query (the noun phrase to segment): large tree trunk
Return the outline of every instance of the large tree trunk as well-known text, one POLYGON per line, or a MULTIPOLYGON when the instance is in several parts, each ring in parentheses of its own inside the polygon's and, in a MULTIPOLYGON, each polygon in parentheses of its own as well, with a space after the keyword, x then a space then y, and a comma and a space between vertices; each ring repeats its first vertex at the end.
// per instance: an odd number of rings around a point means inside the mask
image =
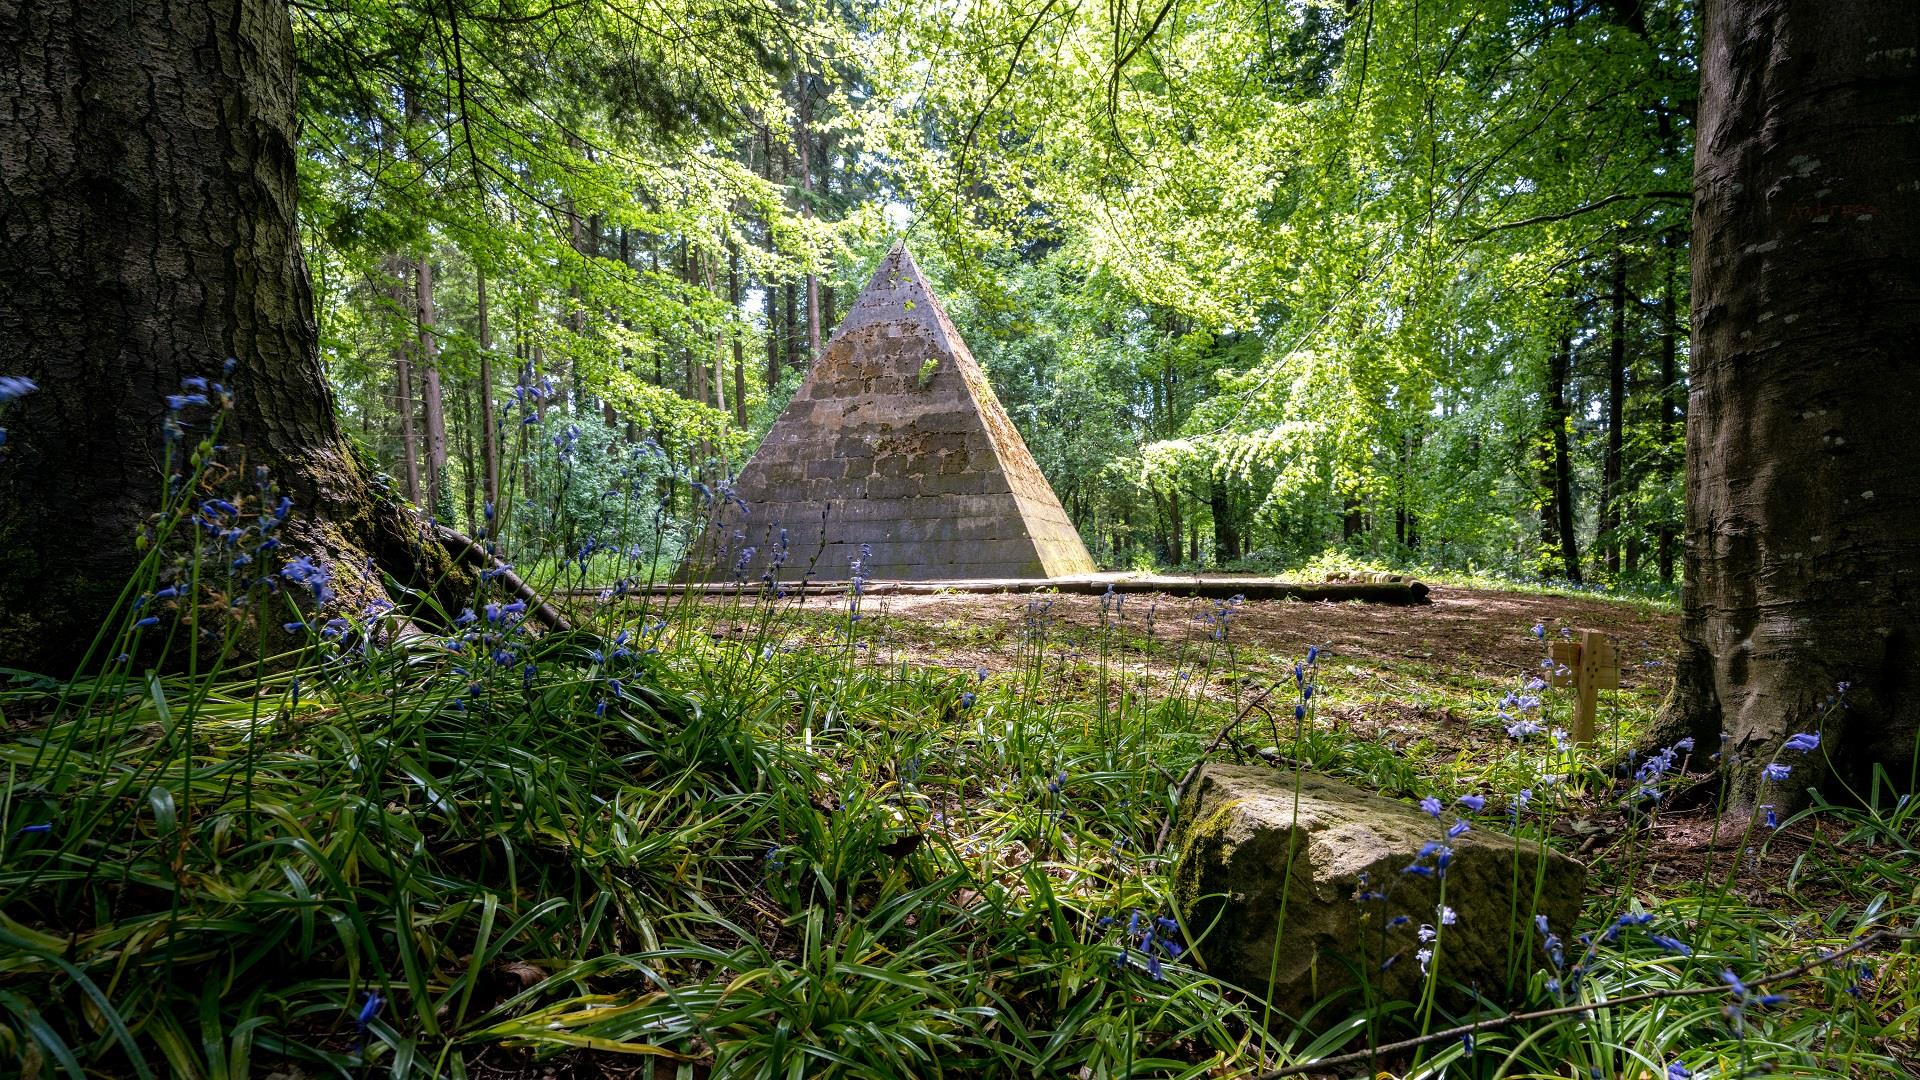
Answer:
POLYGON ((1920 409, 1920 203, 1912 190, 1920 162, 1920 6, 1859 0, 1721 0, 1705 5, 1693 244, 1694 345, 1689 416, 1683 653, 1662 734, 1728 739, 1734 804, 1799 804, 1807 784, 1826 781, 1828 759, 1852 782, 1878 763, 1909 791, 1920 715, 1920 473, 1913 460, 1915 418, 1920 409), (1787 783, 1767 783, 1759 773, 1789 734, 1817 730, 1824 735, 1823 753, 1783 758, 1795 770, 1787 783), (1827 705, 1840 682, 1852 683, 1846 707, 1827 705))
POLYGON ((320 366, 309 290, 295 231, 294 49, 284 0, 212 0, 191 6, 90 0, 25 0, 0 7, 0 207, 0 364, 37 381, 42 390, 7 407, 9 441, 0 463, 0 663, 53 672, 71 670, 138 563, 134 535, 156 506, 167 394, 179 392, 184 376, 219 376, 229 356, 234 403, 220 439, 245 446, 248 466, 262 465, 297 505, 286 547, 331 561, 342 602, 356 607, 384 593, 361 569, 368 554, 423 586, 448 565, 443 554, 419 551, 418 523, 372 491, 367 471, 344 441, 320 366))

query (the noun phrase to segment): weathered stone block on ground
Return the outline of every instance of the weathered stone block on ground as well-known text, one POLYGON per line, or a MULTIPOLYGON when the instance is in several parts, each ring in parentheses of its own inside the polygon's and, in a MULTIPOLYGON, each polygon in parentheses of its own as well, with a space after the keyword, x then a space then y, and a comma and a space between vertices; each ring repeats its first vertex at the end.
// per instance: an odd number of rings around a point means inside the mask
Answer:
MULTIPOLYGON (((1267 996, 1290 1018, 1303 1018, 1314 1005, 1347 991, 1311 1019, 1319 1027, 1356 1012, 1369 1000, 1418 1000, 1424 978, 1419 950, 1434 949, 1429 964, 1446 988, 1455 983, 1497 1001, 1510 998, 1544 957, 1534 917, 1545 914, 1553 930, 1565 939, 1580 908, 1586 869, 1568 856, 1503 834, 1496 811, 1474 816, 1451 806, 1440 817, 1321 776, 1256 766, 1207 764, 1182 798, 1174 828, 1176 900, 1197 943, 1195 953, 1207 971, 1258 996, 1267 996), (1445 833, 1459 818, 1469 821, 1469 830, 1450 840, 1445 833), (1438 932, 1433 944, 1422 942, 1422 926, 1438 932), (1449 853, 1441 873, 1442 857, 1429 844, 1444 845, 1449 853), (1454 917, 1446 926, 1439 912, 1443 902, 1454 917), (1433 873, 1405 872, 1410 865, 1425 866, 1433 873)), ((1457 988, 1441 994, 1458 1000, 1457 988)))

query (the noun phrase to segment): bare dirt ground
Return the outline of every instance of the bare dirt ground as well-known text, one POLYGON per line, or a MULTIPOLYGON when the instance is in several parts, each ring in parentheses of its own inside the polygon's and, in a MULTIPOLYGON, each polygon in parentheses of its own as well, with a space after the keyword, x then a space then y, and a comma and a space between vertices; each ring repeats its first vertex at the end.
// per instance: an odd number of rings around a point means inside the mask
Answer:
MULTIPOLYGON (((1401 606, 1352 602, 1246 601, 1229 617, 1231 641, 1277 657, 1300 656, 1314 644, 1333 656, 1374 667, 1407 662, 1496 680, 1534 670, 1542 652, 1530 629, 1540 623, 1553 635, 1562 628, 1601 630, 1613 639, 1620 654, 1623 690, 1663 684, 1677 646, 1677 616, 1642 605, 1441 586, 1434 589, 1427 604, 1401 606)), ((949 624, 996 641, 1018 635, 1035 600, 1052 603, 1047 613, 1060 629, 1094 633, 1101 625, 1102 600, 1098 596, 1027 594, 988 595, 895 596, 869 608, 878 616, 934 626, 949 624)), ((1151 614, 1155 641, 1164 644, 1208 636, 1212 626, 1202 618, 1220 606, 1213 599, 1133 596, 1118 611, 1119 626, 1141 635, 1151 614)), ((831 608, 845 601, 819 598, 808 600, 810 607, 831 608)))

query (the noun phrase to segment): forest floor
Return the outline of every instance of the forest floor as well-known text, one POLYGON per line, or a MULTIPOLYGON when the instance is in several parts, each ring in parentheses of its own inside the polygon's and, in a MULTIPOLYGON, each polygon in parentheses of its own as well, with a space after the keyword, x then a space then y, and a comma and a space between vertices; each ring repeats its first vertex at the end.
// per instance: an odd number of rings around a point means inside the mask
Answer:
MULTIPOLYGON (((871 597, 862 603, 863 633, 879 661, 1001 673, 1023 666, 1030 634, 1041 623, 1069 662, 1052 668, 1053 679, 1081 692, 1097 681, 1104 642, 1107 661, 1134 676, 1164 685, 1205 676, 1208 696, 1233 701, 1255 688, 1291 678, 1292 665, 1318 646, 1324 714, 1371 737, 1424 743, 1432 752, 1451 755, 1508 742, 1495 708, 1500 698, 1539 670, 1541 649, 1531 630, 1541 624, 1550 636, 1590 629, 1610 636, 1619 655, 1621 690, 1602 699, 1602 738, 1637 731, 1665 695, 1677 642, 1678 616, 1649 603, 1440 586, 1424 604, 1405 606, 1356 602, 1245 601, 1227 615, 1226 663, 1209 650, 1219 600, 1132 594, 1120 605, 1089 595, 966 594, 871 597)), ((833 647, 845 622, 847 598, 818 595, 792 601, 814 647, 833 647)), ((753 634, 749 620, 720 617, 712 626, 717 637, 753 634)))
MULTIPOLYGON (((1539 672, 1542 650, 1532 627, 1543 626, 1549 639, 1590 630, 1609 636, 1620 660, 1620 690, 1601 695, 1597 748, 1629 772, 1640 737, 1668 691, 1678 646, 1678 614, 1648 601, 1439 585, 1421 605, 1252 599, 1229 609, 1225 662, 1211 645, 1223 603, 1214 599, 1134 594, 1117 604, 1100 596, 1044 593, 876 595, 861 602, 861 645, 869 663, 1011 674, 1026 664, 1035 632, 1049 636, 1059 662, 1048 665, 1044 692, 1082 701, 1097 697, 1104 682, 1113 694, 1121 684, 1172 692, 1189 685, 1226 708, 1245 704, 1266 687, 1283 684, 1281 698, 1290 699, 1293 664, 1318 647, 1322 720, 1354 739, 1386 746, 1424 772, 1450 774, 1471 782, 1476 772, 1492 771, 1513 750, 1498 703, 1539 672)), ((1632 869, 1651 884, 1697 881, 1746 838, 1719 826, 1703 762, 1688 761, 1700 782, 1682 789, 1647 835, 1635 833, 1632 869)), ((1636 824, 1615 800, 1599 792, 1560 824, 1569 849, 1607 869, 1630 865, 1604 856, 1636 824)), ((1821 834, 1818 821, 1773 833, 1766 855, 1741 876, 1744 899, 1757 904, 1778 896, 1795 861, 1821 834)), ((796 623, 813 631, 789 635, 787 647, 843 648, 849 603, 844 596, 814 595, 788 601, 796 623)), ((721 601, 710 631, 717 638, 743 638, 756 632, 749 619, 726 617, 739 607, 721 601)), ((1226 749, 1242 753, 1278 741, 1250 738, 1226 749)), ((1386 776, 1374 784, 1388 794, 1402 794, 1386 776)))

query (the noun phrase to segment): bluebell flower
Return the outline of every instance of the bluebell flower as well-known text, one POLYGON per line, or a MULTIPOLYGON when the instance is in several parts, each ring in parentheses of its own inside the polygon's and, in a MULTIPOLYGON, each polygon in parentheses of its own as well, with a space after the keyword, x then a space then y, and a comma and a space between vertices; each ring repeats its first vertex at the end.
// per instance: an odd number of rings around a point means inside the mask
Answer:
POLYGON ((1820 744, 1820 735, 1816 732, 1796 734, 1787 739, 1783 745, 1783 751, 1809 752, 1818 748, 1820 744))
POLYGON ((977 699, 973 691, 966 691, 961 694, 960 699, 961 705, 963 709, 969 709, 973 707, 977 699))
POLYGON ((1443 804, 1435 797, 1429 796, 1422 799, 1419 805, 1422 810, 1430 816, 1437 819, 1443 811, 1443 804))
POLYGON ((1457 820, 1454 824, 1448 828, 1446 835, 1450 839, 1455 839, 1469 831, 1470 825, 1464 820, 1457 820))
POLYGON ((1544 641, 1546 634, 1546 629, 1542 623, 1536 623, 1532 628, 1533 635, 1538 639, 1544 641))
POLYGON ((1693 952, 1692 948, 1686 944, 1669 936, 1657 934, 1649 934, 1648 939, 1664 950, 1682 956, 1691 956, 1693 952))
POLYGON ((319 601, 324 602, 332 596, 328 585, 331 579, 330 569, 324 564, 315 562, 307 556, 299 556, 285 563, 280 576, 290 582, 308 587, 319 601))
POLYGON ((363 1034, 372 1022, 381 1012, 384 1005, 384 999, 378 993, 368 992, 355 1020, 356 1026, 363 1034))
POLYGON ((1791 767, 1775 762, 1767 765, 1763 770, 1763 775, 1767 780, 1776 782, 1785 781, 1790 776, 1791 767))
POLYGON ((1306 714, 1306 708, 1304 704, 1296 704, 1294 708, 1294 714, 1296 721, 1303 721, 1306 714))
POLYGON ((151 628, 157 626, 161 620, 156 616, 148 616, 137 620, 134 624, 134 628, 138 630, 151 628))
POLYGON ((1307 663, 1311 665, 1315 664, 1321 648, 1315 644, 1309 647, 1307 655, 1307 663))
POLYGON ((38 390, 38 386, 33 380, 23 376, 0 376, 0 403, 10 402, 38 390))
POLYGON ((1667 1080, 1690 1080, 1692 1073, 1680 1061, 1676 1060, 1668 1065, 1666 1072, 1667 1080))
POLYGON ((1484 809, 1486 802, 1486 798, 1476 795, 1461 796, 1457 801, 1471 812, 1476 813, 1484 809))
POLYGON ((52 823, 48 822, 46 823, 37 823, 24 826, 18 830, 18 834, 46 834, 51 832, 53 827, 52 823))

